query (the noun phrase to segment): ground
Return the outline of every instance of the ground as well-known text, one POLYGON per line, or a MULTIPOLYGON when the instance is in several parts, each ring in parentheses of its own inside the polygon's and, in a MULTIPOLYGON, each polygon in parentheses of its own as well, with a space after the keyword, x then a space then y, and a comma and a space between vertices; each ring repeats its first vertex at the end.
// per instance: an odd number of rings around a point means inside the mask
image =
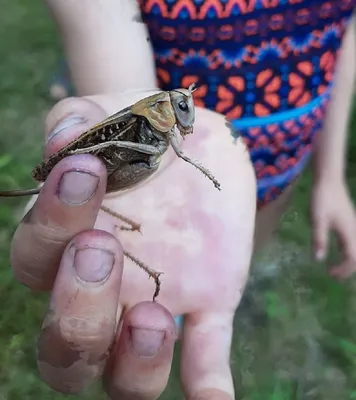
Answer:
MULTIPOLYGON (((352 279, 346 284, 339 284, 327 276, 327 266, 314 263, 310 256, 310 232, 307 215, 308 195, 311 182, 308 170, 299 185, 291 210, 284 217, 278 235, 265 254, 255 261, 248 287, 240 309, 236 315, 235 332, 231 360, 238 398, 246 400, 343 400, 356 399, 356 342, 354 334, 356 323, 355 283, 352 279)), ((59 46, 53 26, 40 0, 2 0, 0 18, 0 127, 0 188, 27 187, 31 184, 30 170, 41 156, 43 117, 52 104, 47 95, 49 80, 59 61, 59 46)), ((9 265, 9 244, 24 203, 23 199, 1 200, 0 213, 0 335, 0 399, 8 400, 27 399, 63 399, 67 397, 52 392, 38 378, 35 360, 35 341, 46 306, 47 295, 35 295, 14 281, 9 265)), ((350 127, 348 180, 352 196, 356 197, 356 170, 356 138, 353 134, 356 124, 350 127)), ((179 388, 178 360, 176 360, 169 386, 161 399, 173 400, 182 398, 179 388)), ((105 399, 98 385, 81 395, 78 399, 105 399)), ((333 245, 327 263, 337 259, 337 253, 333 245)))

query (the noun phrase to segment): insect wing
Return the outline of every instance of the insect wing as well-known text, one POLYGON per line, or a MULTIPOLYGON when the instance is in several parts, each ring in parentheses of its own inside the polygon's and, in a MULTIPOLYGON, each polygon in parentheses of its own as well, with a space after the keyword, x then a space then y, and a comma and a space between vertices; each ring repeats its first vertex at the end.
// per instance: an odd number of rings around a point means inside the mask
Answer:
POLYGON ((33 178, 39 182, 43 182, 56 164, 68 155, 72 151, 81 148, 89 147, 110 140, 118 140, 123 131, 127 130, 128 126, 134 124, 136 120, 130 111, 130 107, 127 107, 97 124, 68 144, 56 153, 44 160, 33 169, 32 174, 33 178))

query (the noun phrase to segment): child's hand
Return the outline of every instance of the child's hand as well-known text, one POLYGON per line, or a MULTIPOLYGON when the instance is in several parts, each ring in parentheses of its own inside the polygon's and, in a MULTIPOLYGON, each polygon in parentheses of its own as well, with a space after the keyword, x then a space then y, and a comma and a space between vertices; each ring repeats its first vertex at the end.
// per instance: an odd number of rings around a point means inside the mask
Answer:
POLYGON ((339 265, 333 266, 330 272, 331 275, 339 278, 346 278, 356 271, 356 212, 344 182, 341 181, 337 182, 330 180, 317 183, 312 192, 311 213, 313 228, 313 244, 315 257, 319 261, 323 260, 327 253, 329 231, 333 231, 336 233, 343 256, 343 260, 339 265))

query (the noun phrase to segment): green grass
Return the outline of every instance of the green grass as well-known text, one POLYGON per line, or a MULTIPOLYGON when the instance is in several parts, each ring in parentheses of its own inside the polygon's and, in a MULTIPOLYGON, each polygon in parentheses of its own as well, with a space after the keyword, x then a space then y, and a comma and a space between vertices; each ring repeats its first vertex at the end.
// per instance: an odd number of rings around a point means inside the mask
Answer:
MULTIPOLYGON (((339 284, 328 277, 325 267, 311 262, 309 245, 310 233, 307 215, 308 194, 312 182, 308 171, 299 184, 291 209, 284 219, 279 234, 279 238, 253 269, 248 288, 236 317, 236 327, 231 360, 238 398, 248 400, 314 400, 356 399, 356 322, 355 283, 351 280, 346 284, 339 284)), ((0 127, 0 187, 29 187, 32 183, 29 171, 41 155, 44 116, 52 104, 47 95, 48 81, 59 61, 59 47, 53 26, 40 0, 2 0, 0 18, 0 127)), ((12 199, 1 203, 0 212, 0 363, 0 399, 13 400, 22 399, 63 399, 67 397, 52 392, 38 378, 35 361, 35 341, 47 303, 47 295, 33 295, 29 290, 15 282, 9 267, 9 245, 24 201, 12 199)), ((356 175, 350 172, 356 168, 356 139, 352 134, 349 145, 349 169, 348 178, 353 198, 356 198, 356 175)), ((169 386, 162 399, 182 399, 179 389, 178 363, 175 362, 169 386)), ((98 386, 75 398, 82 399, 105 399, 98 386)), ((328 260, 338 259, 334 244, 328 260)), ((354 122, 351 131, 356 131, 354 122)))

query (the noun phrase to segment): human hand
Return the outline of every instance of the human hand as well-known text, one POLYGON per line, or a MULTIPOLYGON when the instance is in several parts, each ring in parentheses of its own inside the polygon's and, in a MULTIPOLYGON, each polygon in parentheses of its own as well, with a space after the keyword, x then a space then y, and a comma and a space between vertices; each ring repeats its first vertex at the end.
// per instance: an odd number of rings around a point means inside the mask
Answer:
POLYGON ((319 181, 314 187, 312 191, 311 212, 311 216, 313 227, 313 246, 316 259, 321 262, 326 256, 327 251, 329 232, 333 231, 336 233, 341 250, 343 254, 343 261, 338 265, 334 265, 330 271, 330 275, 340 278, 347 278, 356 271, 356 213, 345 183, 341 181, 336 182, 331 181, 319 181))
MULTIPOLYGON (((229 362, 234 312, 239 303, 247 277, 252 249, 256 198, 255 178, 245 146, 239 140, 235 146, 222 116, 197 108, 194 133, 182 143, 183 150, 214 172, 223 187, 221 193, 192 166, 177 158, 171 149, 164 155, 160 169, 150 180, 128 191, 106 196, 103 205, 141 223, 143 235, 133 232, 123 232, 117 229, 118 221, 100 210, 106 188, 106 170, 98 159, 89 155, 75 155, 67 157, 55 166, 29 212, 19 226, 13 239, 11 254, 12 267, 18 280, 33 289, 51 291, 50 307, 38 343, 38 364, 42 378, 52 387, 64 393, 79 392, 96 378, 103 376, 106 390, 111 398, 156 399, 164 389, 169 375, 176 332, 172 315, 185 315, 181 336, 181 379, 186 399, 234 399, 234 392, 229 362), (127 250, 153 268, 164 272, 158 305, 146 301, 152 298, 154 285, 147 275, 127 259, 122 272, 122 251, 120 243, 127 250), (141 329, 137 339, 139 350, 134 351, 135 337, 132 332, 141 329), (109 273, 113 254, 115 263, 109 273)), ((49 114, 46 124, 47 133, 56 131, 46 146, 45 155, 51 154, 99 121, 147 94, 109 95, 63 100, 49 114)))

